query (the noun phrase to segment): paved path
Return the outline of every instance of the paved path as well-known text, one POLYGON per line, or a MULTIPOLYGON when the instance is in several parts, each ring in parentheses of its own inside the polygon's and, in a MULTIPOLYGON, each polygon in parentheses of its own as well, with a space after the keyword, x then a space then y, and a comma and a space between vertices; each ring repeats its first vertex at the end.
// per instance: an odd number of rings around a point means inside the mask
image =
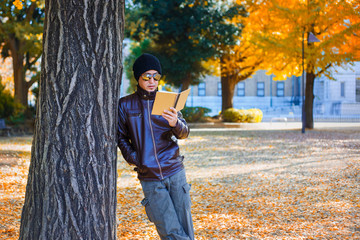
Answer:
MULTIPOLYGON (((225 129, 230 130, 234 129, 239 130, 297 130, 301 131, 302 127, 302 122, 262 122, 260 123, 189 123, 191 131, 221 130, 223 131, 225 129)), ((360 122, 314 122, 314 130, 360 130, 360 122)))

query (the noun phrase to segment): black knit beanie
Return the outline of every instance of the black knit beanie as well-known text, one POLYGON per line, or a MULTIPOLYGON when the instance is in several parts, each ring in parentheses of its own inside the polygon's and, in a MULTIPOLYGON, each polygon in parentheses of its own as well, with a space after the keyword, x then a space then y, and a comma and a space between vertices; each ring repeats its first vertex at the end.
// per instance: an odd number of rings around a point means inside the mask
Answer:
POLYGON ((149 70, 155 70, 160 74, 162 74, 161 69, 160 61, 154 56, 150 54, 146 53, 144 53, 136 59, 133 65, 133 71, 135 79, 138 81, 140 76, 145 72, 149 70))

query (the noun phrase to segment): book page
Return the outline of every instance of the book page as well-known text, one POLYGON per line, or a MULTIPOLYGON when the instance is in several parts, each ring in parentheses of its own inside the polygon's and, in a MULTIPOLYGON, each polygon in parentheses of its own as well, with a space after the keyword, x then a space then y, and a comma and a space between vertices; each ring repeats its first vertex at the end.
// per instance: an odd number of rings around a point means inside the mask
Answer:
POLYGON ((156 95, 151 115, 160 115, 162 114, 164 110, 168 110, 171 108, 169 107, 174 107, 177 97, 178 93, 157 91, 156 95))
POLYGON ((188 89, 183 91, 184 92, 181 92, 178 98, 177 105, 176 103, 175 109, 178 111, 182 110, 184 107, 186 103, 186 101, 191 89, 189 87, 188 89))

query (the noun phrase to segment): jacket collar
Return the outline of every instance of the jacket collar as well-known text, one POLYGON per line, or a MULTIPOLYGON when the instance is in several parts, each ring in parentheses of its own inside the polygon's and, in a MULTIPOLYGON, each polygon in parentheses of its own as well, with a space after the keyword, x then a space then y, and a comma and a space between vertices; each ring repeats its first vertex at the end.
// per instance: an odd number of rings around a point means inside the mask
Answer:
POLYGON ((153 92, 149 92, 143 89, 138 85, 137 84, 137 89, 136 93, 138 94, 140 98, 147 100, 154 100, 155 98, 155 94, 156 96, 157 89, 154 91, 153 92))

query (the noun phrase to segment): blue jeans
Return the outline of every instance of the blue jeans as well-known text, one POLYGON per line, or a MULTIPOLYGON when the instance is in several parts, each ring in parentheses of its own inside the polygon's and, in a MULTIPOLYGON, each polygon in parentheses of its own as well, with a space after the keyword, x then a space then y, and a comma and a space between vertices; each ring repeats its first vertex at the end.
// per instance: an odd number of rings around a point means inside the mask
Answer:
POLYGON ((181 170, 181 171, 170 177, 160 181, 152 181, 140 180, 145 197, 141 203, 144 207, 149 220, 155 224, 158 234, 162 240, 170 240, 174 239, 179 240, 194 240, 194 235, 193 224, 191 214, 191 201, 189 192, 190 186, 186 180, 185 170, 181 170))

